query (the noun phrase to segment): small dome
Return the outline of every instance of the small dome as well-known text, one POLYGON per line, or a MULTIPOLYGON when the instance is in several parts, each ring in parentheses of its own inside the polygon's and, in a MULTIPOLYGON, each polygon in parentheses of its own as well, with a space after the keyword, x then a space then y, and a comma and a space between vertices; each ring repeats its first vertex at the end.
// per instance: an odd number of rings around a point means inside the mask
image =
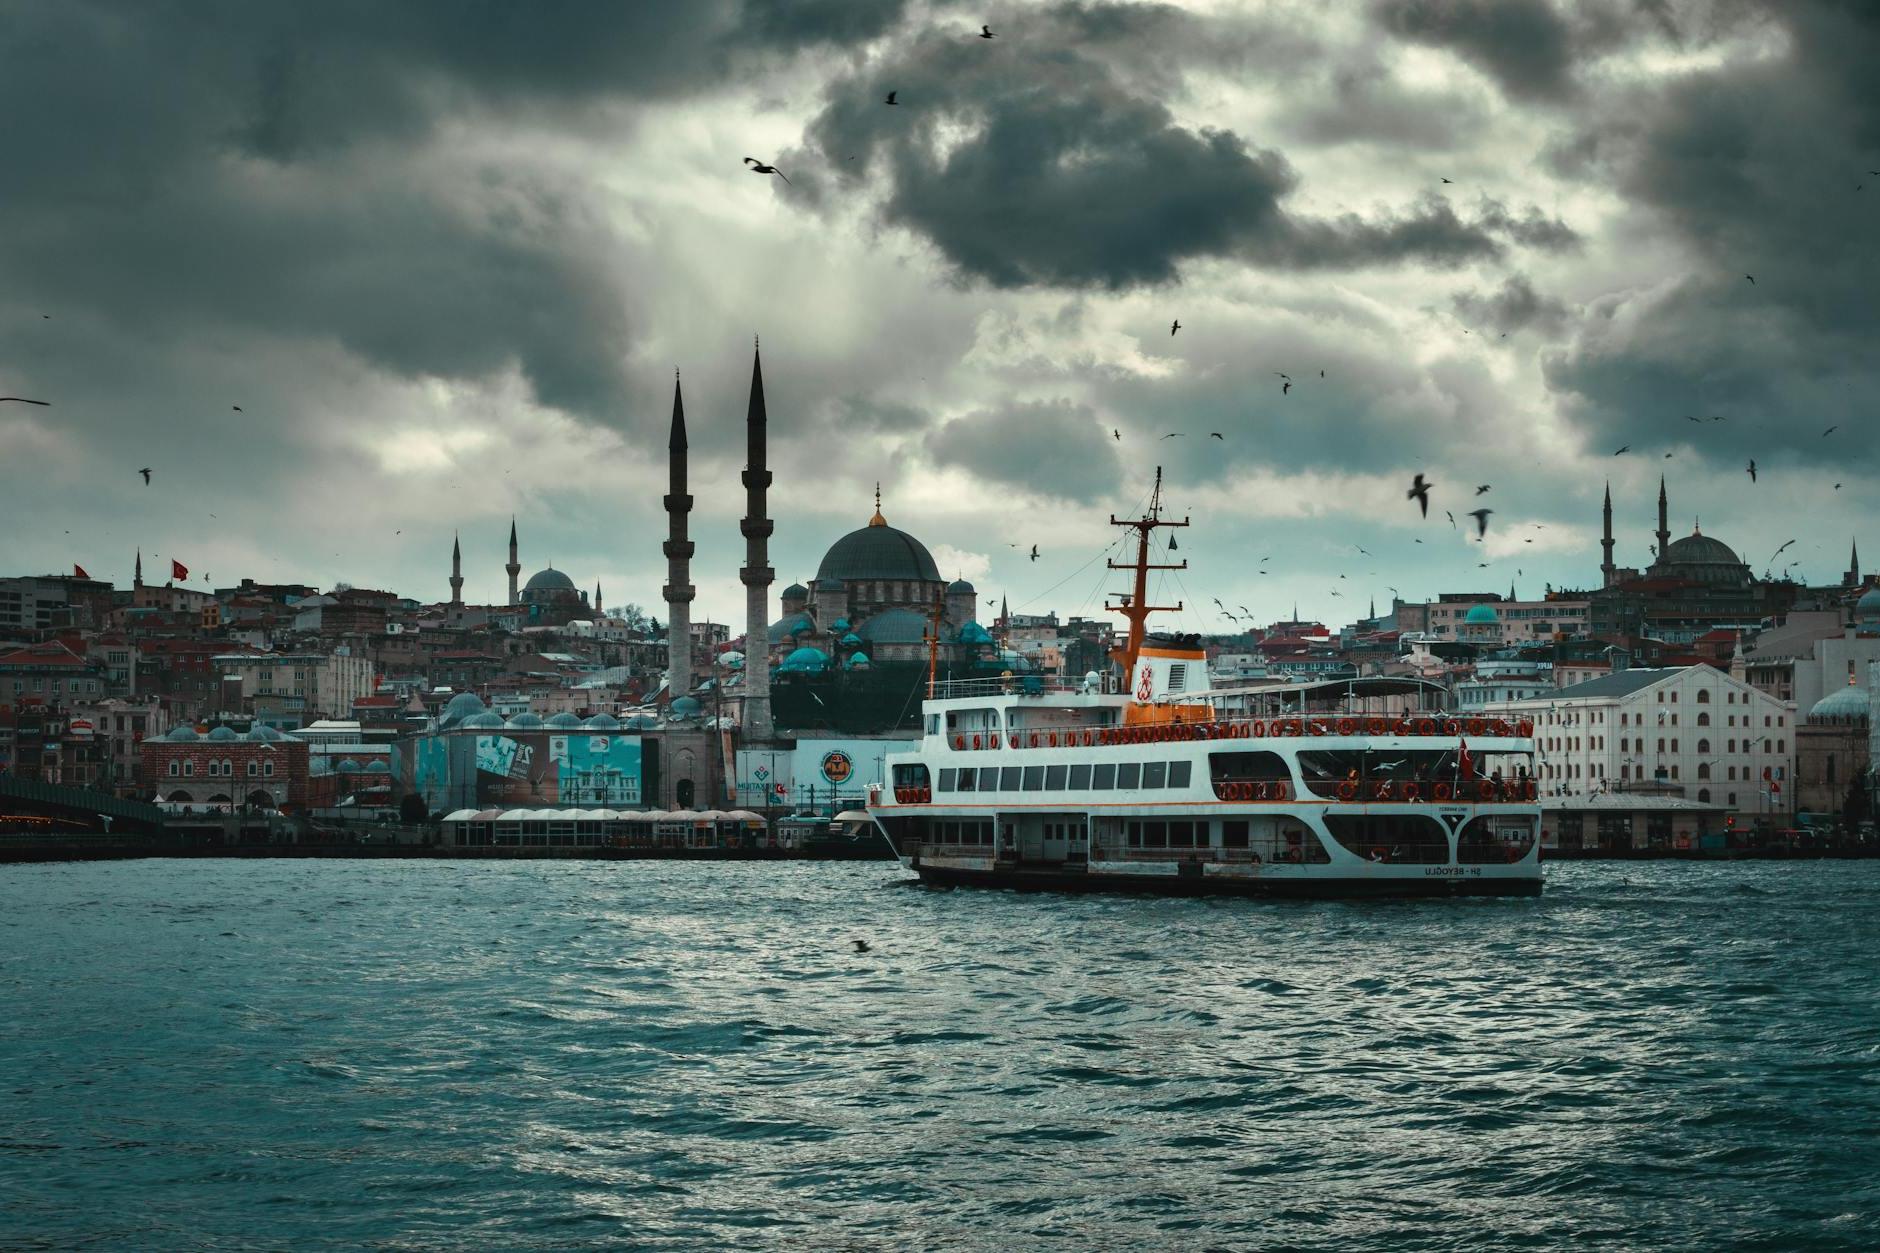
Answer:
POLYGON ((1847 685, 1826 696, 1814 704, 1809 713, 1809 722, 1867 722, 1869 715, 1869 705, 1867 693, 1852 685, 1847 685))
POLYGON ((360 763, 353 759, 347 758, 340 761, 337 768, 338 773, 359 773, 361 768, 360 763))
POLYGON ((975 593, 974 585, 962 578, 949 584, 946 589, 947 594, 951 595, 958 594, 968 594, 975 593))
POLYGON ((958 636, 959 643, 963 645, 983 646, 994 643, 990 633, 981 625, 974 621, 969 621, 960 628, 958 636))
POLYGON ((211 742, 231 742, 238 741, 242 738, 241 734, 226 725, 216 727, 209 732, 206 738, 211 742))
POLYGON ((882 644, 917 644, 924 641, 928 623, 924 616, 911 610, 897 608, 886 610, 871 617, 860 626, 859 633, 868 643, 878 647, 882 644))
POLYGON ((772 625, 767 629, 771 644, 781 643, 797 635, 814 632, 815 628, 813 620, 806 613, 798 613, 787 616, 772 625))
POLYGON ((523 589, 525 593, 550 590, 574 592, 575 587, 570 577, 564 573, 551 567, 538 572, 530 577, 523 589))
POLYGON ((634 731, 652 729, 657 726, 657 720, 649 716, 643 715, 635 715, 625 720, 622 729, 634 731))
POLYGON ((446 704, 439 717, 439 727, 449 727, 472 715, 484 712, 488 708, 474 692, 463 692, 457 694, 446 704))
POLYGON ((1492 605, 1485 603, 1474 605, 1463 618, 1464 625, 1492 625, 1500 623, 1498 616, 1492 605))
POLYGON ((611 715, 604 713, 599 713, 588 718, 582 725, 582 729, 590 731, 616 731, 621 729, 621 722, 611 715))
POLYGON ((780 595, 782 600, 799 599, 806 599, 808 595, 808 588, 799 583, 794 583, 784 588, 780 595))
POLYGON ((196 742, 200 737, 190 725, 179 725, 164 735, 162 739, 168 742, 196 742))
POLYGON ((840 643, 844 648, 852 648, 860 646, 864 642, 861 637, 853 632, 849 632, 841 638, 840 643))
POLYGON ((266 724, 254 723, 243 739, 250 742, 279 742, 285 738, 279 730, 266 724))
POLYGON ((581 720, 571 712, 563 712, 554 715, 545 720, 544 726, 548 729, 557 730, 564 730, 579 729, 581 725, 581 720))
POLYGON ((858 651, 850 656, 846 665, 851 669, 868 668, 872 664, 866 653, 858 651))
POLYGON ((852 628, 852 622, 846 617, 839 617, 832 623, 830 628, 832 633, 841 632, 849 632, 852 628))
POLYGON ((1876 586, 1866 591, 1858 600, 1855 607, 1857 618, 1863 623, 1880 623, 1880 586, 1876 586))
POLYGON ((505 729, 524 730, 534 730, 543 729, 544 723, 540 716, 526 711, 513 716, 505 725, 505 729))
POLYGON ((692 696, 679 696, 672 701, 669 707, 670 715, 676 719, 694 718, 702 713, 702 703, 692 696))
POLYGON ((801 647, 791 652, 779 666, 779 672, 819 673, 828 667, 829 656, 820 650, 812 647, 801 647))
POLYGON ((486 709, 484 712, 470 716, 457 724, 458 729, 491 730, 502 730, 505 726, 505 722, 501 715, 486 709))

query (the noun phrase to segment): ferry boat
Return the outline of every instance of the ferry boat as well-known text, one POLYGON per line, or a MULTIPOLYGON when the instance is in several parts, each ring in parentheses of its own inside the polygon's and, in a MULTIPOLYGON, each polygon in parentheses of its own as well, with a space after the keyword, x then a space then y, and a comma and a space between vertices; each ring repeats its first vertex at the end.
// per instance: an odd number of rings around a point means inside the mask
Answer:
POLYGON ((1133 593, 1108 607, 1130 623, 1113 675, 1054 685, 1030 675, 938 683, 930 677, 921 737, 912 751, 887 757, 887 781, 868 794, 868 813, 903 865, 929 884, 1043 890, 1294 896, 1536 895, 1542 888, 1532 723, 1457 716, 1445 709, 1445 689, 1417 678, 1380 677, 1213 689, 1198 638, 1148 633, 1148 615, 1183 608, 1148 604, 1147 572, 1187 567, 1149 561, 1156 529, 1190 524, 1162 517, 1159 469, 1146 514, 1109 522, 1135 532, 1136 560, 1109 566, 1134 572, 1133 593))

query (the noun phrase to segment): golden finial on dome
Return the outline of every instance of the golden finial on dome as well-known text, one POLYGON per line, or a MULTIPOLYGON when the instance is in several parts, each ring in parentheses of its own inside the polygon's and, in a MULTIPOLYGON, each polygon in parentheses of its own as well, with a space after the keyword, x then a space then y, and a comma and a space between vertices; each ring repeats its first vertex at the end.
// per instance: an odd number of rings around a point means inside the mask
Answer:
POLYGON ((887 525, 885 518, 881 512, 881 497, 879 481, 875 485, 875 510, 869 521, 868 525, 874 527, 887 525))

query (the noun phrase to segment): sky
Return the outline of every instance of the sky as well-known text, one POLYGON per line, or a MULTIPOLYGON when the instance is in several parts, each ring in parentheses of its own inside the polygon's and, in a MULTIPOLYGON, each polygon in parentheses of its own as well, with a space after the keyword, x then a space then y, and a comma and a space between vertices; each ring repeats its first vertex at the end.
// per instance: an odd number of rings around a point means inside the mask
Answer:
POLYGON ((1164 577, 1165 629, 1228 630, 1213 599, 1264 622, 1299 612, 1338 626, 1399 595, 1598 586, 1600 492, 1612 484, 1620 565, 1648 565, 1659 475, 1668 482, 1674 536, 1700 526, 1764 568, 1837 581, 1855 536, 1880 558, 1874 400, 1880 389, 1880 6, 1853 0, 1278 0, 1187 4, 705 0, 670 6, 492 0, 0 2, 0 392, 51 404, 0 403, 0 573, 87 572, 126 584, 139 545, 149 571, 183 559, 195 583, 341 582, 445 600, 452 534, 462 535, 467 601, 502 601, 509 519, 517 519, 524 576, 547 565, 662 617, 665 445, 675 370, 686 389, 699 615, 741 624, 743 422, 754 338, 761 336, 770 426, 776 586, 811 578, 824 549, 881 507, 993 606, 1090 614, 1122 579, 1103 570, 1111 514, 1139 509, 1159 465, 1188 570, 1164 577), (1404 494, 1417 472, 1435 484, 1428 520, 1404 494), (1478 543, 1467 511, 1493 509, 1478 543))

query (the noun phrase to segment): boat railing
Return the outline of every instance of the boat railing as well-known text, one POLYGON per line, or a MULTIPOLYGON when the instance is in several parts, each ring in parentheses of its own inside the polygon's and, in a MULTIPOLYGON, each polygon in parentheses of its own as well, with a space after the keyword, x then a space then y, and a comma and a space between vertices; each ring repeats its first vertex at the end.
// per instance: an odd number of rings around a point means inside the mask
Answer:
POLYGON ((1309 784, 1302 798, 1287 780, 1241 780, 1222 778, 1213 780, 1213 791, 1218 800, 1233 802, 1284 802, 1300 799, 1333 800, 1346 803, 1431 803, 1435 804, 1535 802, 1538 798, 1538 781, 1531 777, 1502 779, 1488 778, 1463 779, 1458 777, 1433 781, 1412 779, 1316 780, 1309 784))
POLYGON ((1400 718, 1330 714, 1266 718, 1224 718, 1150 722, 1116 725, 1018 729, 1004 736, 991 731, 950 731, 948 742, 955 751, 994 751, 1007 748, 1099 747, 1169 741, 1385 736, 1495 739, 1531 739, 1535 727, 1529 719, 1430 717, 1400 718))
POLYGON ((939 680, 935 684, 932 699, 982 698, 996 696, 1031 696, 1104 693, 1113 690, 1106 676, 1098 685, 1089 685, 1084 680, 1034 674, 1015 674, 980 678, 939 680))

